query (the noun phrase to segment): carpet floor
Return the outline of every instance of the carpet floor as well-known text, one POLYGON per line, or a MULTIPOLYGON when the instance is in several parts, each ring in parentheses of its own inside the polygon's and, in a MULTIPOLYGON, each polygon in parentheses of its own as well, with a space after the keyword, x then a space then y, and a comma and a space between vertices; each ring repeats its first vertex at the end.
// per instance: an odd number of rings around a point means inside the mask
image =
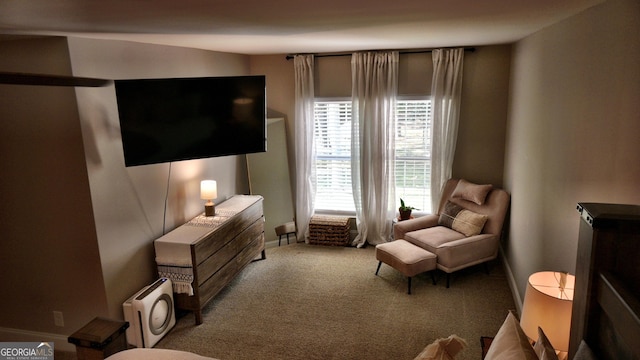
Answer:
POLYGON ((196 327, 193 313, 181 314, 174 329, 157 344, 157 348, 178 349, 224 360, 263 359, 385 359, 412 359, 434 340, 455 334, 467 340, 469 346, 459 354, 458 359, 481 359, 480 336, 494 336, 510 310, 515 308, 502 264, 497 260, 490 263, 490 273, 486 273, 483 266, 472 267, 452 274, 450 288, 446 288, 444 273, 437 273, 438 283, 433 286, 428 272, 413 278, 412 295, 407 295, 407 279, 392 268, 383 264, 377 277, 375 273, 377 263, 374 247, 357 248, 317 246, 299 243, 267 249, 267 259, 251 263, 220 293, 203 310, 204 323, 196 327))

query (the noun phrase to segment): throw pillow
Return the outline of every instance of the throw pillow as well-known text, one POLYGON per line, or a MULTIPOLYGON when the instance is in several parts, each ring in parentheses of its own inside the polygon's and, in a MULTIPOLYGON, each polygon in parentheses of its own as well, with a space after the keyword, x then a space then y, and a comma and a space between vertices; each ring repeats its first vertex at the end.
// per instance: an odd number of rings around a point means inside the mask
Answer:
POLYGON ((456 198, 461 198, 465 200, 473 202, 479 205, 483 205, 487 195, 492 189, 492 185, 488 184, 480 185, 469 182, 461 178, 458 183, 451 196, 451 197, 456 198))
POLYGON ((540 360, 559 360, 555 350, 541 328, 538 326, 538 339, 534 346, 534 350, 540 360))
POLYGON ((414 360, 451 360, 455 359, 456 355, 467 346, 466 341, 456 335, 452 335, 446 338, 439 339, 428 345, 414 360))
POLYGON ((573 356, 573 360, 597 360, 597 358, 591 349, 586 343, 584 340, 582 340, 574 357, 573 356))
POLYGON ((522 330, 518 321, 511 311, 509 312, 503 324, 496 335, 485 357, 485 360, 510 360, 514 359, 539 360, 527 337, 522 330))
POLYGON ((448 227, 463 234, 467 237, 480 234, 487 220, 488 216, 475 213, 449 201, 447 201, 444 208, 439 217, 438 224, 444 226, 448 227))

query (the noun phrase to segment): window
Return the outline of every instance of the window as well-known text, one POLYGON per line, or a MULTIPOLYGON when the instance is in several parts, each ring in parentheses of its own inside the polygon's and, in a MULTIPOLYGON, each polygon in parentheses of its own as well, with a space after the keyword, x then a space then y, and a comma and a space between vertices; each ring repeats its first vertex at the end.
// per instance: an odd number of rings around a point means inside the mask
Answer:
POLYGON ((430 178, 431 138, 431 101, 427 99, 416 99, 412 100, 398 100, 396 107, 396 164, 395 168, 397 207, 399 207, 399 197, 403 199, 406 204, 425 212, 431 212, 430 178))
POLYGON ((355 211, 353 201, 351 179, 351 100, 342 100, 340 101, 315 101, 314 116, 315 122, 314 133, 316 148, 316 190, 315 207, 320 210, 355 211))
MULTIPOLYGON (((316 179, 317 177, 315 206, 317 210, 354 212, 351 179, 351 100, 316 100, 315 105, 316 179)), ((396 191, 398 206, 400 196, 407 204, 430 213, 430 143, 431 101, 425 98, 415 99, 398 99, 396 110, 397 121, 396 136, 396 191)))

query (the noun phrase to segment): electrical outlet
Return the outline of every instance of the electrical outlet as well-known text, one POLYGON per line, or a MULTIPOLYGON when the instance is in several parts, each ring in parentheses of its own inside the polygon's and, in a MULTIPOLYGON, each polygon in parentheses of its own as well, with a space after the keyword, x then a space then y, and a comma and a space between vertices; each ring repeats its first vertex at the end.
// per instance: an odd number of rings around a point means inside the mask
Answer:
POLYGON ((54 323, 55 325, 60 327, 64 327, 64 320, 63 313, 60 311, 53 311, 54 323))

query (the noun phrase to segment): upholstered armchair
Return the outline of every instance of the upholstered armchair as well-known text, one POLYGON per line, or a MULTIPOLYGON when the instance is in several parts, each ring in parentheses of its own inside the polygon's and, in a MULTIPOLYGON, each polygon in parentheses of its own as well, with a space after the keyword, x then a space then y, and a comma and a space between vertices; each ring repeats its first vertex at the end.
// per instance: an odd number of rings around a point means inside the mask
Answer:
POLYGON ((441 270, 447 274, 447 287, 449 287, 451 273, 473 265, 484 263, 497 257, 503 225, 510 201, 510 196, 505 190, 494 188, 490 185, 477 185, 462 179, 450 179, 445 185, 437 213, 399 222, 394 225, 394 239, 403 239, 432 253, 437 255, 437 269, 441 270))

